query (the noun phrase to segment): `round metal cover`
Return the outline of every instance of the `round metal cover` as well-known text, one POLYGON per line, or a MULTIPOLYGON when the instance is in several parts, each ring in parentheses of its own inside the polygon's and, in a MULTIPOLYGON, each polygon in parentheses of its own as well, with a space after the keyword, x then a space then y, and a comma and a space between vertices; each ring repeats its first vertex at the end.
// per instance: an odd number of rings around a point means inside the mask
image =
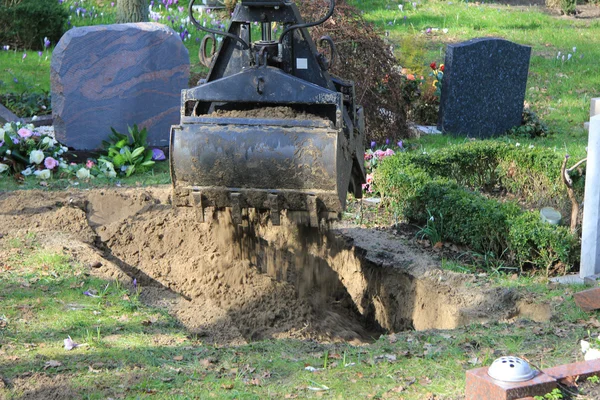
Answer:
POLYGON ((511 356, 497 358, 488 369, 488 375, 497 380, 507 382, 517 382, 526 381, 532 379, 536 374, 534 370, 532 370, 528 362, 520 358, 511 356))

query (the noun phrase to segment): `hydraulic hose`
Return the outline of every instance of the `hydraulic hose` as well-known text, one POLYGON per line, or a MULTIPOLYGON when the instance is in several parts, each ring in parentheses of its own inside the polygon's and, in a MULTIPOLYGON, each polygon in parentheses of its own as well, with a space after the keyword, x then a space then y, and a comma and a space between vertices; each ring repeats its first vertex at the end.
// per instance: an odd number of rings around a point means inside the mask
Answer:
POLYGON ((323 23, 332 16, 335 8, 335 0, 330 0, 330 6, 327 14, 321 19, 315 22, 299 24, 289 27, 283 31, 279 39, 279 44, 283 44, 283 40, 287 33, 294 30, 299 29, 307 28, 319 25, 323 23))
POLYGON ((208 33, 220 35, 227 37, 236 41, 242 44, 244 51, 250 48, 249 44, 244 41, 243 39, 236 35, 228 32, 207 28, 198 23, 198 21, 194 18, 193 13, 193 6, 196 0, 191 0, 189 4, 188 10, 189 12, 190 20, 194 26, 195 26, 199 29, 208 33))

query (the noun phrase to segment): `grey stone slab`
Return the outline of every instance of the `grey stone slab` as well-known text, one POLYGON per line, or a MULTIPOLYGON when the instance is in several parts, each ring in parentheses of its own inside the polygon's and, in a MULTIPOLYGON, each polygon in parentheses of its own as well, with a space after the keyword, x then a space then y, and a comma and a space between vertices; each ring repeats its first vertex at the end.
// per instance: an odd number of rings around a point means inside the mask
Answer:
POLYGON ((492 137, 505 133, 508 129, 521 124, 530 57, 531 47, 513 43, 504 39, 490 38, 480 38, 461 43, 448 45, 445 61, 445 67, 438 125, 438 129, 445 133, 468 135, 472 137, 492 137))
POLYGON ((148 141, 150 146, 168 146, 170 126, 179 122, 181 90, 188 87, 189 73, 189 55, 178 34, 169 27, 156 23, 136 23, 84 27, 71 29, 62 37, 54 51, 51 66, 51 88, 54 125, 57 139, 77 150, 91 150, 101 148, 101 142, 111 134, 111 127, 122 133, 127 133, 127 127, 135 124, 148 129, 148 141))
POLYGON ((17 116, 4 106, 0 103, 0 123, 5 124, 3 123, 10 122, 14 122, 21 121, 22 123, 22 119, 17 116))

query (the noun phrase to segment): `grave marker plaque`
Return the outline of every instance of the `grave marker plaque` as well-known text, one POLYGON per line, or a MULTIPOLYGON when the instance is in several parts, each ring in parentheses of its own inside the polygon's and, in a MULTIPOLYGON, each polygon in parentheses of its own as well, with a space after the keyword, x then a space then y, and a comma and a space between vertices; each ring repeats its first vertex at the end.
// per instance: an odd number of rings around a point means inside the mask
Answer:
POLYGON ((445 61, 445 69, 440 106, 438 129, 445 133, 458 134, 481 138, 492 137, 505 133, 508 129, 521 124, 531 49, 531 47, 513 43, 504 39, 490 38, 480 38, 461 43, 448 45, 445 61))

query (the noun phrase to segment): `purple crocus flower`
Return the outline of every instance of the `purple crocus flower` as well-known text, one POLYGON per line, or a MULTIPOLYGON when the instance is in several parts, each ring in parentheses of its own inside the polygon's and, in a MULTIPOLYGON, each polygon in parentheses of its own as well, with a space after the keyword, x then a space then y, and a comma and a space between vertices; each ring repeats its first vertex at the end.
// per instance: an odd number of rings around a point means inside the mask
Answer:
POLYGON ((397 144, 399 148, 403 148, 403 141, 401 140, 397 142, 397 144))
POLYGON ((134 289, 137 289, 138 285, 137 283, 137 279, 135 278, 134 277, 133 284, 134 289))
POLYGON ((376 147, 376 143, 377 142, 373 141, 371 143, 371 149, 374 149, 376 147))
POLYGON ((22 58, 22 60, 25 60, 27 56, 27 54, 25 53, 23 53, 22 58))
POLYGON ((43 53, 42 51, 38 51, 38 56, 41 57, 42 57, 43 53))
POLYGON ((166 159, 164 152, 160 149, 154 148, 152 151, 152 160, 158 161, 162 161, 166 159))
POLYGON ((51 45, 51 41, 46 37, 44 39, 44 47, 47 48, 51 45))
POLYGON ((386 138, 385 144, 388 145, 389 145, 390 141, 389 138, 386 138))

